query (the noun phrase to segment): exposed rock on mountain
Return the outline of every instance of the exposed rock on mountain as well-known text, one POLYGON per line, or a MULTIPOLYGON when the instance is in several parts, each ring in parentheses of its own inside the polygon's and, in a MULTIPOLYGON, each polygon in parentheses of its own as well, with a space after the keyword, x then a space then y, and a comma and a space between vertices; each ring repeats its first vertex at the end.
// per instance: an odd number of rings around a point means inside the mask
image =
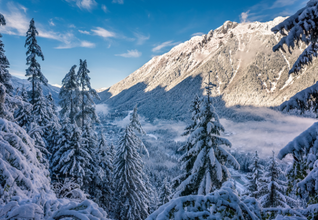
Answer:
POLYGON ((123 80, 100 93, 103 102, 118 110, 125 110, 132 109, 135 104, 139 103, 139 112, 151 118, 169 118, 181 117, 187 112, 190 102, 196 93, 203 94, 204 82, 208 82, 209 71, 211 71, 211 81, 218 85, 212 94, 220 101, 218 105, 229 107, 237 105, 266 106, 277 106, 298 92, 314 84, 318 78, 316 61, 297 76, 293 75, 288 76, 288 71, 306 45, 302 45, 291 54, 283 53, 282 51, 274 53, 271 48, 278 43, 280 36, 270 32, 271 28, 286 18, 278 17, 272 21, 264 23, 256 22, 239 24, 235 22, 226 21, 222 26, 215 30, 211 30, 207 35, 197 36, 172 48, 168 53, 153 58, 143 66, 123 80))

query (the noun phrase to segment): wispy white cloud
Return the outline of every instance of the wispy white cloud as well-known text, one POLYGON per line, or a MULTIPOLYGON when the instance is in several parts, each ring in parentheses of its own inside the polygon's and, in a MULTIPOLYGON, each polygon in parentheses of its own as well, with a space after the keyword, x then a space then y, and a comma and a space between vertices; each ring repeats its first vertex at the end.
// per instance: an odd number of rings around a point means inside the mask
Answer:
POLYGON ((127 53, 120 54, 116 54, 115 56, 119 56, 127 58, 137 58, 141 56, 143 54, 137 50, 127 50, 127 53))
POLYGON ((87 31, 78 30, 80 33, 89 35, 91 33, 87 31))
POLYGON ((69 28, 75 28, 77 27, 73 24, 71 24, 70 23, 69 28))
POLYGON ((81 41, 80 47, 93 48, 95 47, 95 44, 91 42, 85 41, 81 41))
POLYGON ((195 33, 191 35, 192 37, 197 36, 201 36, 205 34, 206 33, 200 32, 196 32, 198 33, 195 33))
POLYGON ((106 6, 104 5, 102 5, 101 8, 105 13, 109 12, 106 6))
POLYGON ((112 3, 124 4, 124 0, 113 0, 112 3))
POLYGON ((134 34, 137 39, 137 45, 141 45, 146 41, 150 39, 150 35, 146 36, 140 33, 135 32, 134 34))
POLYGON ((117 35, 113 32, 112 32, 100 27, 98 27, 95 29, 90 30, 96 35, 104 38, 114 37, 117 35))
POLYGON ((240 20, 242 23, 246 23, 248 20, 248 18, 250 10, 249 10, 245 12, 242 12, 240 16, 240 20))
POLYGON ((152 49, 152 52, 158 52, 162 50, 163 48, 168 47, 174 46, 178 44, 179 44, 179 42, 167 41, 165 42, 164 42, 156 46, 152 49))
POLYGON ((14 4, 13 2, 8 2, 7 5, 8 11, 2 11, 2 14, 5 16, 6 20, 6 26, 1 26, 0 31, 1 29, 1 33, 5 34, 14 35, 25 36, 25 34, 29 26, 29 18, 28 20, 26 14, 24 11, 21 7, 21 5, 14 4))
POLYGON ((84 10, 89 10, 89 11, 98 4, 96 2, 95 0, 65 0, 68 2, 72 3, 74 2, 78 8, 79 7, 81 10, 86 9, 84 10))
POLYGON ((51 26, 55 26, 55 22, 54 24, 53 19, 51 19, 50 18, 49 23, 51 26))
POLYGON ((295 4, 298 0, 276 0, 273 4, 271 8, 271 9, 276 8, 280 8, 295 4))

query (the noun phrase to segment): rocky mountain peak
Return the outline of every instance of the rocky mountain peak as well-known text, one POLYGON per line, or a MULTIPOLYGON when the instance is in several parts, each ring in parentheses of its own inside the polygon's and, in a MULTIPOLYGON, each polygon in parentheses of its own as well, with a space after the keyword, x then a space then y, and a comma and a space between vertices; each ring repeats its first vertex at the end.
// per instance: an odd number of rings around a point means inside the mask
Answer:
POLYGON ((220 27, 205 35, 193 37, 187 41, 176 46, 166 53, 160 56, 153 57, 150 61, 123 80, 112 86, 101 94, 103 101, 114 107, 131 108, 138 102, 140 106, 140 110, 148 108, 146 104, 148 97, 151 101, 154 97, 159 103, 162 98, 163 106, 157 106, 155 111, 160 110, 163 115, 167 104, 175 106, 177 112, 186 109, 195 94, 204 94, 204 84, 208 79, 208 72, 212 71, 211 79, 217 86, 213 92, 214 96, 221 97, 226 106, 241 105, 266 106, 277 106, 296 93, 312 85, 316 79, 316 61, 297 77, 288 75, 289 66, 294 63, 300 53, 305 48, 305 44, 295 50, 293 54, 286 54, 281 51, 275 53, 271 50, 281 36, 271 32, 271 28, 287 18, 279 17, 272 21, 264 22, 239 23, 227 21, 220 27), (187 94, 177 94, 178 92, 187 94))

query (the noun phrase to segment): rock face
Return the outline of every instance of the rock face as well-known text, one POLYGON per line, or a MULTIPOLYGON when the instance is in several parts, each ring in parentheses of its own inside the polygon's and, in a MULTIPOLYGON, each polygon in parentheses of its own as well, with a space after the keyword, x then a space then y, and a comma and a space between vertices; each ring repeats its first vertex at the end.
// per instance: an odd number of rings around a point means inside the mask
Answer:
POLYGON ((288 71, 306 45, 302 45, 294 50, 292 54, 271 51, 273 47, 279 40, 281 35, 275 35, 269 30, 286 18, 278 17, 272 21, 264 23, 257 22, 239 24, 235 22, 226 21, 222 26, 215 30, 211 30, 207 35, 197 36, 172 48, 168 53, 153 58, 143 66, 123 80, 100 93, 102 102, 117 110, 130 110, 138 102, 140 113, 151 118, 164 118, 168 119, 182 117, 187 111, 189 105, 195 94, 205 94, 203 87, 209 78, 209 71, 211 80, 217 86, 213 92, 213 96, 218 97, 218 106, 223 106, 227 108, 237 105, 245 105, 262 107, 277 106, 298 92, 314 84, 318 78, 316 61, 296 76, 288 75, 288 71))

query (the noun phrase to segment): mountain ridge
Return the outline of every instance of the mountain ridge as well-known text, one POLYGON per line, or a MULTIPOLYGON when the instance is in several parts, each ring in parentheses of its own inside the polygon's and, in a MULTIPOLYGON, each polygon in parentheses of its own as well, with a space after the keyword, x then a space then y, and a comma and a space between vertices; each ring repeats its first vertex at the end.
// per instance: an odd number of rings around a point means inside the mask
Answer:
MULTIPOLYGON (((265 22, 239 23, 227 21, 220 27, 205 35, 193 37, 189 40, 174 47, 168 52, 160 56, 155 57, 124 79, 100 93, 101 102, 119 110, 127 110, 132 108, 135 104, 139 102, 141 112, 147 115, 147 109, 152 109, 146 102, 155 99, 167 107, 179 99, 168 97, 164 94, 184 82, 185 87, 180 89, 185 91, 192 87, 196 87, 195 91, 189 92, 189 97, 183 97, 183 104, 189 105, 195 94, 204 95, 204 83, 208 82, 208 74, 211 70, 211 81, 218 85, 213 92, 213 96, 220 97, 224 102, 224 106, 231 107, 238 105, 263 107, 278 106, 298 92, 314 84, 317 77, 315 73, 317 66, 316 60, 299 75, 288 75, 288 71, 306 45, 302 44, 291 54, 283 53, 282 51, 274 53, 272 49, 282 36, 271 32, 271 28, 284 20, 284 17, 277 17, 273 21, 265 22), (184 80, 195 77, 201 77, 201 81, 196 80, 192 81, 200 84, 199 86, 184 80), (146 94, 150 92, 152 97, 146 94)), ((176 114, 186 113, 178 107, 176 114)), ((158 106, 158 110, 163 112, 166 108, 158 106)))

